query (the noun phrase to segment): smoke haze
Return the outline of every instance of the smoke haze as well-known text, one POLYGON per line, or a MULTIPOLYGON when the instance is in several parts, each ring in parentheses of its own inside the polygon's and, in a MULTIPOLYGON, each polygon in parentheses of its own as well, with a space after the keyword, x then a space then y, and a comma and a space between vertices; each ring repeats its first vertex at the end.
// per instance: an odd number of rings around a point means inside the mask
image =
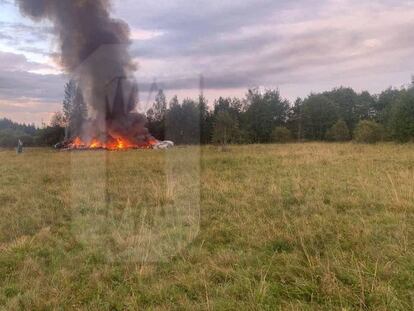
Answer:
POLYGON ((38 21, 46 19, 52 22, 54 31, 60 47, 60 61, 66 72, 74 76, 81 90, 89 111, 89 120, 82 130, 87 139, 99 137, 103 139, 108 134, 114 138, 125 135, 130 132, 135 134, 133 138, 141 140, 148 136, 148 132, 144 127, 145 119, 134 112, 138 98, 138 88, 134 76, 136 67, 129 52, 130 34, 129 26, 123 21, 111 18, 110 13, 111 4, 109 0, 16 0, 22 14, 38 21))

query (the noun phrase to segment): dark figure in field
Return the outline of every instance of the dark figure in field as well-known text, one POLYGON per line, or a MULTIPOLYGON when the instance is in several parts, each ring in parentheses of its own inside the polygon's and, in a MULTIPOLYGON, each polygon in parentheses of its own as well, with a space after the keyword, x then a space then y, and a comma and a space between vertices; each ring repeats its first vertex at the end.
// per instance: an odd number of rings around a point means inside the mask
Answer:
POLYGON ((23 151, 23 143, 19 138, 18 142, 17 149, 16 147, 17 154, 21 154, 23 151))

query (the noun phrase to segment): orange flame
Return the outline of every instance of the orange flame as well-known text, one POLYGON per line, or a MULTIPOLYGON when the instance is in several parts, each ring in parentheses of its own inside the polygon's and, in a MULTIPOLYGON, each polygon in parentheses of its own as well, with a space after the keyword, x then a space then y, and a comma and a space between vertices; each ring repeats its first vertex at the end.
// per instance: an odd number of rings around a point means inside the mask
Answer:
POLYGON ((152 139, 145 142, 139 144, 137 143, 133 143, 127 139, 123 138, 118 138, 107 142, 103 142, 97 139, 93 139, 88 143, 84 142, 80 137, 76 137, 73 142, 68 145, 68 149, 104 149, 113 151, 117 150, 140 149, 150 149, 154 147, 157 143, 156 139, 152 139))

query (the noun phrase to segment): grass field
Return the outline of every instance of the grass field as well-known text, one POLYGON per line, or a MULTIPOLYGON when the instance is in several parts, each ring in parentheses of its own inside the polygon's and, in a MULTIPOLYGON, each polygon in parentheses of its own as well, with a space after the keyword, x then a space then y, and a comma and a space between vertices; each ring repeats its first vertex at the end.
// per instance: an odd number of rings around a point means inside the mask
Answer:
POLYGON ((414 145, 394 145, 322 144, 235 146, 225 153, 214 147, 202 147, 199 160, 191 162, 186 157, 199 155, 194 147, 178 148, 167 154, 162 151, 92 152, 68 153, 45 149, 28 150, 18 157, 14 151, 0 150, 0 309, 11 310, 414 310, 414 145))

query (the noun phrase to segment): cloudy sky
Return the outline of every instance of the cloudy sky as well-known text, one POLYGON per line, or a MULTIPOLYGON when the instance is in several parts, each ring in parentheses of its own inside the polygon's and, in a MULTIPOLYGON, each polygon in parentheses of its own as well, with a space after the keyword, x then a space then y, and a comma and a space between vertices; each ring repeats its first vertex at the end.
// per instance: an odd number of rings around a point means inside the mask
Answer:
MULTIPOLYGON (((205 93, 211 102, 216 96, 243 96, 247 88, 258 86, 279 89, 284 97, 290 99, 342 85, 375 93, 390 86, 400 87, 410 81, 414 65, 414 0, 297 0, 212 0, 208 1, 192 0, 113 0, 113 16, 125 20, 130 24, 133 42, 130 51, 139 64, 137 77, 142 86, 141 99, 143 107, 149 100, 144 87, 156 80, 159 87, 165 88, 168 95, 178 94, 181 98, 198 94, 200 73, 205 77, 205 93)), ((36 24, 20 15, 12 0, 0 0, 0 117, 7 117, 20 122, 47 122, 53 112, 60 110, 64 84, 67 78, 55 61, 58 52, 50 24, 44 22, 36 24)))

